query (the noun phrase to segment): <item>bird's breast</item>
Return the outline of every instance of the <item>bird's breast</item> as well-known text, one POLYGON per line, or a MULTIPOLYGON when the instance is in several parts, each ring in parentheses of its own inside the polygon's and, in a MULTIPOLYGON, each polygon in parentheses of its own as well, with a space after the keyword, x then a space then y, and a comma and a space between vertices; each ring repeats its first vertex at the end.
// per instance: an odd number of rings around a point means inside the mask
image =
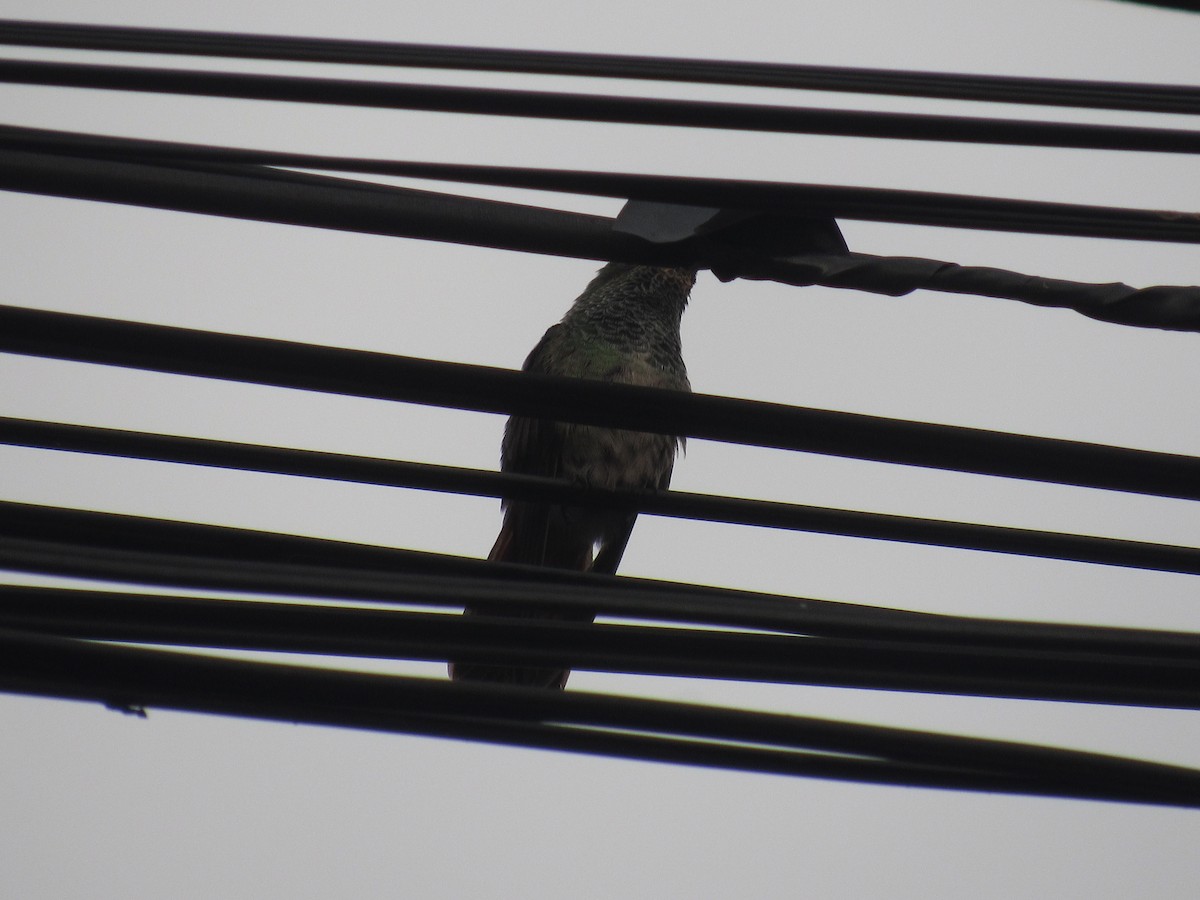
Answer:
POLYGON ((652 489, 665 487, 673 467, 677 441, 670 436, 585 425, 559 423, 563 441, 562 467, 561 474, 567 479, 592 486, 613 489, 652 489))

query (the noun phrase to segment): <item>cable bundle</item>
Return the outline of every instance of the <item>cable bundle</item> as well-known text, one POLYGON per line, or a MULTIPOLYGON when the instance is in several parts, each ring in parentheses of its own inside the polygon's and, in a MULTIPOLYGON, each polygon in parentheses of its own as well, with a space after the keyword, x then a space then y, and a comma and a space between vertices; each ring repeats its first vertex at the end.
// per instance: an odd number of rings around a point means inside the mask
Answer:
MULTIPOLYGON (((112 583, 112 591, 0 587, 0 687, 11 691, 100 701, 130 712, 156 706, 427 734, 743 769, 902 784, 1200 807, 1200 772, 1065 750, 633 698, 470 685, 169 653, 132 644, 409 659, 517 659, 609 671, 1188 709, 1200 708, 1200 634, 969 619, 633 579, 558 572, 331 541, 0 502, 0 567, 112 583), (444 614, 464 604, 500 611, 512 604, 592 610, 625 623, 590 626, 444 614), (216 589, 241 599, 214 601, 185 595, 216 589)), ((587 258, 704 266, 719 274, 901 294, 922 287, 1017 299, 1130 325, 1200 331, 1200 288, 1077 284, 951 264, 738 240, 732 232, 690 226, 672 241, 605 218, 287 171, 296 167, 624 197, 639 202, 754 211, 760 226, 841 217, 959 227, 1186 242, 1200 240, 1194 215, 860 188, 326 157, 0 126, 0 187, 13 190, 587 258)), ((493 369, 0 306, 0 351, 342 394, 527 415, 898 463, 1200 500, 1200 458, 605 384, 567 381, 493 369)), ((599 504, 657 514, 1200 575, 1200 549, 704 495, 607 493, 547 480, 395 461, 14 419, 0 419, 0 441, 15 445, 492 496, 599 504)), ((1200 132, 873 113, 9 60, 0 62, 0 81, 478 113, 862 136, 1196 153, 1200 132)), ((432 47, 0 21, 0 42, 19 45, 695 81, 1153 111, 1200 113, 1200 91, 1190 88, 432 47)))

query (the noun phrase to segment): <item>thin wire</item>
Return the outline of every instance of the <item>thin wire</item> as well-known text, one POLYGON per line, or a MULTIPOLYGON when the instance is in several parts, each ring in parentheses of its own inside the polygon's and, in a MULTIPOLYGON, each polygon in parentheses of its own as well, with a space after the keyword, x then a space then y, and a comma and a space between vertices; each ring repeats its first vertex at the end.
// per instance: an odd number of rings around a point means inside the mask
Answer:
POLYGON ((1200 709, 1200 658, 1169 656, 1165 658, 1029 648, 943 646, 939 643, 851 640, 644 626, 579 624, 537 620, 362 609, 22 587, 0 587, 0 627, 95 640, 257 651, 419 660, 534 664, 617 672, 1028 699, 1200 709))
POLYGON ((0 417, 0 442, 35 447, 365 483, 555 503, 595 505, 680 518, 776 528, 1091 563, 1200 574, 1200 548, 1185 547, 1054 532, 967 523, 682 492, 609 491, 568 484, 552 479, 277 447, 269 447, 0 417))
POLYGON ((530 91, 253 74, 66 63, 0 60, 0 82, 23 84, 308 103, 510 117, 835 136, 1192 154, 1200 152, 1200 132, 1186 130, 813 108, 530 91))
MULTIPOLYGON (((621 222, 601 217, 291 172, 259 166, 214 163, 170 166, 0 149, 0 188, 297 225, 443 241, 514 250, 635 263, 710 268, 721 277, 768 278, 792 285, 818 284, 899 296, 922 288, 1018 300, 1036 305, 1067 308, 1103 321, 1136 326, 1200 332, 1200 286, 1156 286, 1138 289, 1122 284, 1084 284, 926 259, 879 257, 844 252, 804 252, 823 248, 811 232, 837 230, 833 222, 793 217, 781 222, 759 218, 745 224, 757 227, 756 240, 739 240, 736 228, 665 244, 621 228, 621 222), (776 257, 764 248, 778 245, 782 237, 787 249, 776 257)), ((1088 231, 1096 236, 1129 233, 1097 222, 1088 231)))
POLYGON ((945 469, 1200 500, 1200 458, 952 426, 921 423, 721 397, 527 373, 504 369, 421 359, 0 305, 0 351, 356 396, 519 415, 945 469))
POLYGON ((806 216, 992 230, 1159 241, 1200 242, 1200 216, 1183 212, 1105 207, 902 190, 725 179, 564 170, 339 157, 124 138, 0 125, 0 146, 17 150, 123 161, 244 164, 410 177, 701 206, 764 210, 806 216))
POLYGON ((437 608, 470 606, 501 614, 515 603, 553 613, 582 611, 622 618, 851 639, 937 645, 1194 660, 1200 636, 1195 634, 959 617, 655 580, 580 573, 235 528, 5 502, 0 502, 0 568, 97 580, 260 595, 302 597, 437 608))
POLYGON ((0 43, 11 45, 311 62, 509 72, 783 88, 1171 113, 1200 113, 1200 90, 1187 86, 1108 82, 735 61, 541 51, 300 37, 6 20, 0 20, 0 43))
POLYGON ((1200 771, 1081 752, 816 719, 577 692, 567 694, 493 685, 465 685, 402 677, 210 658, 7 631, 0 633, 0 689, 103 702, 114 708, 137 713, 150 706, 415 733, 428 733, 623 756, 800 775, 1113 800, 1191 807, 1200 806, 1200 771))
POLYGON ((323 177, 250 166, 167 167, 134 162, 65 157, 0 149, 0 185, 3 189, 279 223, 588 258, 663 264, 688 261, 690 255, 675 248, 660 248, 632 236, 613 232, 609 218, 381 185, 358 180, 323 177))

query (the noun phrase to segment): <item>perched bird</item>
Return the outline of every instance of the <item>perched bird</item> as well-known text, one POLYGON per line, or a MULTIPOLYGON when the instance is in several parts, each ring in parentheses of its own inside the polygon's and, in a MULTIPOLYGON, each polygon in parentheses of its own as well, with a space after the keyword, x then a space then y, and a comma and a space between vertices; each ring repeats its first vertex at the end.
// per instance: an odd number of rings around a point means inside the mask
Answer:
MULTIPOLYGON (((680 320, 696 278, 696 270, 610 263, 601 269, 559 323, 549 328, 522 366, 525 371, 679 390, 691 390, 681 354, 680 320)), ((677 449, 683 440, 672 436, 513 416, 507 423, 501 450, 501 471, 556 478, 600 488, 665 490, 669 484, 677 449)), ((598 557, 614 572, 634 524, 637 513, 521 501, 507 502, 502 528, 488 559, 580 571, 590 571, 598 557)), ((454 680, 488 681, 563 689, 570 670, 550 667, 451 663, 449 672, 454 680)), ((530 610, 508 614, 544 618, 547 613, 530 610)), ((591 614, 578 617, 591 622, 591 614)))

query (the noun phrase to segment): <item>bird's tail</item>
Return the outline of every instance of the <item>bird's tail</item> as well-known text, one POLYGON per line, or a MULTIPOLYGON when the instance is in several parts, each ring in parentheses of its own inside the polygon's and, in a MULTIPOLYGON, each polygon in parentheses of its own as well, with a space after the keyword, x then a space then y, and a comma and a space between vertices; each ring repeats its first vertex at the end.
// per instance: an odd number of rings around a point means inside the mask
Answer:
MULTIPOLYGON (((588 572, 593 562, 593 549, 590 542, 570 541, 567 534, 570 530, 557 527, 546 508, 530 504, 512 503, 507 511, 502 529, 488 557, 490 561, 517 563, 588 572)), ((563 690, 571 670, 559 667, 450 662, 449 673, 452 680, 511 684, 563 690)), ((586 612, 554 613, 541 609, 517 606, 502 611, 479 609, 467 606, 464 615, 493 615, 520 619, 592 622, 595 614, 586 612)))

